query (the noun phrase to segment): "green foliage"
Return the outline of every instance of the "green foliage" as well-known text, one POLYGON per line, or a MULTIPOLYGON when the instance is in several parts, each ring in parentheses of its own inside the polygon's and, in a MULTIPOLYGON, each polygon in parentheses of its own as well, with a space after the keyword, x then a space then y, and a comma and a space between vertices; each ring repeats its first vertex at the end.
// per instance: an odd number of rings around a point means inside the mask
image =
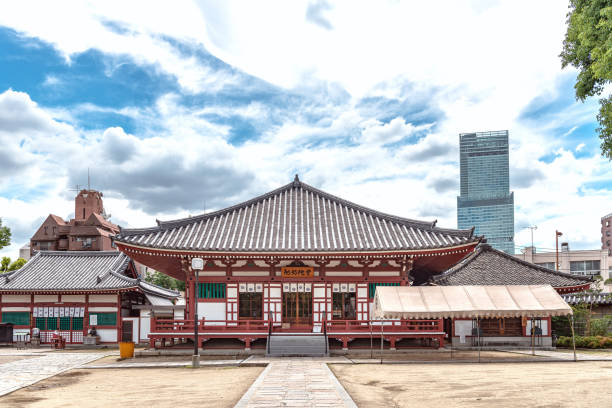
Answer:
POLYGON ((612 327, 612 317, 607 316, 600 319, 592 319, 590 322, 590 334, 594 336, 603 336, 612 335, 609 331, 609 327, 612 327))
POLYGON ((11 263, 11 261, 10 257, 3 257, 0 262, 0 273, 8 272, 13 271, 19 269, 28 262, 24 258, 19 258, 15 261, 11 263))
MULTIPOLYGON (((612 337, 598 336, 575 336, 576 348, 588 348, 593 349, 608 348, 612 348, 612 337)), ((556 346, 560 348, 573 348, 572 342, 572 338, 569 336, 561 336, 557 341, 556 346)))
MULTIPOLYGON (((600 95, 604 90, 605 85, 612 81, 612 6, 609 0, 570 0, 570 10, 567 16, 567 30, 563 44, 563 50, 560 55, 563 67, 571 65, 577 68, 579 72, 575 86, 576 97, 582 101, 591 96, 600 95)), ((612 160, 612 96, 600 99, 600 109, 597 119, 600 125, 598 131, 601 142, 602 155, 612 160)))
POLYGON ((185 282, 173 278, 160 272, 156 271, 150 272, 148 270, 145 276, 145 281, 149 282, 162 287, 175 290, 184 291, 185 289, 185 282))
POLYGON ((612 278, 609 278, 605 280, 604 284, 607 285, 611 285, 612 283, 612 278))
POLYGON ((9 245, 10 245, 11 237, 11 233, 10 229, 6 226, 2 226, 2 220, 0 217, 0 249, 9 245))
POLYGON ((7 272, 10 265, 11 261, 10 257, 2 257, 1 261, 0 262, 0 273, 2 273, 7 272))

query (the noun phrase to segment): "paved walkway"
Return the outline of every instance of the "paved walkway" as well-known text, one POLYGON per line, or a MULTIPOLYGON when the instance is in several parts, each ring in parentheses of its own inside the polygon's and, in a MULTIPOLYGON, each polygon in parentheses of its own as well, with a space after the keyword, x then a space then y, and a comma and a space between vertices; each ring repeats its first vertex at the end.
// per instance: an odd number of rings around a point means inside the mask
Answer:
POLYGON ((82 353, 50 352, 48 355, 43 352, 34 352, 28 351, 23 353, 8 352, 1 355, 22 355, 33 356, 30 358, 0 364, 0 396, 4 395, 65 371, 103 357, 107 354, 99 353, 82 353))
POLYGON ((356 408, 355 404, 328 367, 325 362, 301 359, 286 359, 272 361, 252 385, 234 408, 279 407, 345 407, 356 408))

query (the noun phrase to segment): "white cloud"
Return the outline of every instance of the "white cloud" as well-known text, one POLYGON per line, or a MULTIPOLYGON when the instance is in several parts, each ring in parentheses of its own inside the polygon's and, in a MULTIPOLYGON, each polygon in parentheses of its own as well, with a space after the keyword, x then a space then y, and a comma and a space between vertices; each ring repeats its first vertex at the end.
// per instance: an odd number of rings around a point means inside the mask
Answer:
MULTIPOLYGON (((233 183, 240 188, 214 191, 226 199, 215 201, 211 192, 207 207, 229 204, 288 182, 295 171, 308 183, 374 208, 412 218, 438 219, 441 226, 454 227, 459 132, 510 129, 517 224, 537 224, 536 245, 550 246, 551 231, 562 229, 573 246, 598 246, 599 215, 610 212, 611 188, 585 188, 592 181, 608 182, 609 164, 594 153, 585 155, 588 144, 580 142, 573 153, 562 139, 593 119, 596 106, 592 103, 564 108, 543 120, 527 123, 519 117, 537 96, 555 99, 563 77, 558 57, 565 27, 566 4, 554 1, 532 2, 497 1, 484 3, 464 0, 442 4, 430 2, 337 2, 322 15, 333 29, 306 22, 307 1, 234 2, 109 2, 57 4, 26 1, 0 5, 0 24, 53 44, 70 63, 72 55, 94 48, 109 56, 108 74, 127 58, 176 77, 183 93, 216 92, 229 86, 239 91, 249 85, 236 71, 212 67, 193 53, 180 51, 168 38, 198 49, 204 47, 231 66, 300 95, 317 100, 281 112, 262 100, 239 106, 221 103, 192 108, 181 105, 180 95, 165 94, 152 105, 116 109, 85 103, 70 108, 40 108, 27 94, 10 91, 0 94, 0 138, 12 170, 0 173, 0 214, 15 225, 35 215, 67 211, 72 205, 66 186, 84 174, 83 157, 90 159, 100 187, 110 192, 104 202, 116 218, 135 226, 148 226, 157 217, 164 219, 187 215, 187 199, 172 188, 181 175, 193 190, 217 187, 206 184, 206 174, 218 177, 217 184, 233 183), (395 112, 380 116, 356 107, 361 97, 382 97, 406 102, 423 100, 440 111, 436 119, 418 120, 395 112), (74 117, 84 112, 111 112, 129 116, 145 130, 131 135, 120 127, 83 131, 74 117), (229 143, 231 124, 218 125, 205 119, 207 115, 241 118, 264 126, 261 136, 234 147, 229 143), (45 187, 44 197, 35 200, 11 198, 25 179, 30 188, 45 187), (162 205, 162 195, 180 204, 173 208, 162 205), (126 178, 134 191, 128 191, 113 175, 126 178), (151 196, 160 202, 143 211, 151 196), (538 159, 545 156, 555 156, 545 162, 538 159)), ((528 231, 517 231, 516 244, 528 244, 528 231)), ((46 85, 53 85, 55 77, 47 76, 46 85)))

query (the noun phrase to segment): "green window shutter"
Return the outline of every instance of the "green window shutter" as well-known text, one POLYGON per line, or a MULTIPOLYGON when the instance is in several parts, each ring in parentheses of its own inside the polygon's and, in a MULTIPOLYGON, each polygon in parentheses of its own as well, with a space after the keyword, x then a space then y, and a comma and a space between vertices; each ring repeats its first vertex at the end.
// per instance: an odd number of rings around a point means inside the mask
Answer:
POLYGON ((46 328, 46 323, 45 325, 46 319, 43 317, 37 317, 36 320, 36 326, 34 326, 40 330, 45 330, 46 328))
POLYGON ((83 330, 83 318, 81 317, 73 317, 72 320, 72 330, 83 330))
POLYGON ((12 323, 15 325, 23 325, 30 326, 30 312, 2 312, 2 323, 12 323))
POLYGON ((376 287, 381 286, 400 286, 400 282, 394 282, 392 283, 369 283, 369 298, 372 299, 375 297, 376 287))
POLYGON ((56 330, 57 328, 57 318, 55 317, 48 317, 47 320, 47 330, 56 330))
POLYGON ((70 317, 60 317, 60 330, 70 330, 70 317))
POLYGON ((226 296, 226 283, 199 283, 199 297, 202 299, 224 299, 226 296))
POLYGON ((89 315, 96 315, 97 317, 97 326, 115 326, 117 323, 117 314, 115 313, 92 313, 89 315))

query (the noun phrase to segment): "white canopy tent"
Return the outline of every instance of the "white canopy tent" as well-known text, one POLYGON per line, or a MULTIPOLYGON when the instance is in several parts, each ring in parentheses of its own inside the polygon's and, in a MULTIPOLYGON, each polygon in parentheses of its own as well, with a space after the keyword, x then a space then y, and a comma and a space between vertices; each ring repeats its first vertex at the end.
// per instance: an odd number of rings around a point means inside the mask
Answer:
POLYGON ((428 319, 451 318, 485 318, 518 317, 539 318, 553 316, 572 315, 572 310, 551 285, 508 285, 506 286, 419 286, 377 287, 375 296, 373 318, 378 319, 428 319))

